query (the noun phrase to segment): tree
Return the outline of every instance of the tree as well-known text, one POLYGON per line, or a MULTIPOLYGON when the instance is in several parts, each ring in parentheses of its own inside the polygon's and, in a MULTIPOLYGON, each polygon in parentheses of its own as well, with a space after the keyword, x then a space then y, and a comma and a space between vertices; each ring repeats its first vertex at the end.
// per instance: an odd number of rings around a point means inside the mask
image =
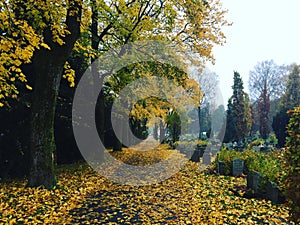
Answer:
POLYGON ((31 166, 28 186, 35 186, 44 185, 48 188, 52 188, 56 181, 54 173, 54 154, 55 150, 54 133, 54 114, 61 76, 67 78, 71 86, 74 86, 74 72, 67 61, 73 49, 80 52, 87 58, 96 57, 109 49, 135 40, 160 39, 169 41, 175 45, 182 51, 190 51, 199 55, 199 63, 209 60, 213 60, 212 51, 213 44, 224 44, 225 37, 220 28, 228 23, 224 18, 225 12, 221 8, 218 1, 205 2, 188 0, 184 3, 170 0, 156 2, 148 1, 107 1, 93 0, 89 2, 80 0, 58 1, 30 1, 8 0, 0 3, 0 25, 1 38, 0 36, 1 54, 0 67, 2 72, 0 82, 0 106, 5 106, 9 97, 16 98, 19 92, 17 87, 20 82, 25 83, 26 88, 33 91, 31 110, 31 136, 30 140, 31 166))
POLYGON ((264 88, 258 100, 258 105, 259 119, 260 123, 259 124, 259 128, 260 134, 263 139, 266 139, 268 136, 270 132, 269 124, 268 124, 270 108, 270 97, 267 90, 267 84, 265 81, 264 86, 264 88))
POLYGON ((293 65, 291 65, 291 73, 289 74, 287 83, 286 90, 283 96, 282 97, 281 104, 284 108, 291 109, 300 104, 300 66, 295 64, 293 65))
MULTIPOLYGON (((82 5, 80 1, 70 1, 66 4, 60 1, 31 2, 15 1, 6 1, 1 3, 1 16, 6 16, 8 22, 4 22, 1 27, 1 42, 5 45, 1 47, 2 79, 1 86, 2 104, 6 104, 5 99, 8 97, 15 97, 18 93, 16 86, 19 82, 26 82, 27 78, 31 83, 26 85, 27 89, 33 89, 31 109, 31 127, 30 144, 31 165, 28 186, 35 186, 44 185, 48 188, 52 188, 56 181, 54 173, 54 153, 55 149, 54 138, 54 119, 55 107, 60 80, 62 74, 67 65, 66 62, 80 33, 80 23, 82 11, 82 5), (11 59, 2 58, 7 56, 11 59)), ((67 73, 66 75, 72 84, 72 75, 67 73)))
POLYGON ((294 64, 295 65, 291 65, 291 73, 289 74, 286 88, 285 92, 282 97, 280 103, 280 111, 274 116, 272 126, 278 140, 278 144, 280 147, 284 147, 286 141, 287 131, 287 127, 289 119, 289 117, 287 113, 285 113, 289 110, 293 110, 292 109, 300 104, 300 71, 299 66, 294 64))
POLYGON ((244 92, 243 87, 243 82, 238 72, 234 72, 234 85, 232 86, 233 90, 233 94, 230 98, 228 102, 227 117, 227 124, 225 136, 225 140, 238 141, 242 141, 249 134, 251 127, 251 118, 250 101, 247 93, 244 92))
POLYGON ((214 111, 217 108, 218 104, 217 100, 218 94, 218 93, 219 79, 218 75, 214 72, 212 72, 208 69, 206 68, 200 73, 198 73, 198 70, 194 70, 192 74, 192 77, 196 80, 197 80, 200 86, 200 87, 204 94, 204 97, 202 105, 203 108, 206 107, 210 106, 210 112, 214 111))
POLYGON ((234 116, 233 111, 231 97, 228 101, 226 113, 226 127, 225 131, 224 142, 229 142, 234 140, 237 132, 235 117, 234 116))
POLYGON ((249 74, 249 79, 248 84, 250 92, 250 97, 252 101, 255 101, 259 99, 260 95, 264 89, 265 82, 266 84, 266 88, 270 96, 271 101, 272 100, 280 97, 285 87, 286 74, 288 73, 288 67, 286 66, 279 66, 272 60, 267 60, 257 63, 257 64, 254 68, 254 70, 251 70, 249 74))

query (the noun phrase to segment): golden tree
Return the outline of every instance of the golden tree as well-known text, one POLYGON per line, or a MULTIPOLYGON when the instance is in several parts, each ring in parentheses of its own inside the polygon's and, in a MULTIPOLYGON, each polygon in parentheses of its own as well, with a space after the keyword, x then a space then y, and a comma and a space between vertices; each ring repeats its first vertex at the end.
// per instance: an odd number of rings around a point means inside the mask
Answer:
MULTIPOLYGON (((129 1, 121 0, 115 1, 93 0, 88 1, 78 0, 37 0, 24 1, 20 0, 9 0, 0 2, 0 66, 1 70, 0 81, 0 106, 4 106, 9 98, 16 98, 19 93, 17 86, 20 82, 24 84, 26 88, 33 91, 30 144, 31 160, 31 167, 29 179, 29 186, 35 186, 44 185, 51 189, 56 183, 54 172, 53 154, 55 150, 54 133, 54 117, 57 95, 62 75, 70 81, 70 85, 74 87, 74 73, 67 62, 72 50, 83 51, 85 57, 93 59, 109 49, 137 40, 157 39, 169 41, 183 52, 187 52, 199 56, 192 62, 200 64, 207 60, 213 60, 212 51, 213 45, 224 43, 225 37, 221 30, 222 26, 229 24, 224 18, 226 12, 222 8, 220 2, 216 0, 202 1, 198 0, 178 1, 171 0, 153 1, 129 1)), ((191 60, 196 58, 191 56, 191 60)))

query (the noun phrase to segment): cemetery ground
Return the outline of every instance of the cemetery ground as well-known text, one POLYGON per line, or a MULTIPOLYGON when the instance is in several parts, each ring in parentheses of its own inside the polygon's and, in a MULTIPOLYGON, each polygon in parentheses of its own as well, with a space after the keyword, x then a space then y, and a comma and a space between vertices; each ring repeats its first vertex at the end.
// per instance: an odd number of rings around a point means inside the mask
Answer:
MULTIPOLYGON (((71 165, 59 166, 57 170, 58 184, 53 190, 47 190, 41 187, 37 188, 25 188, 26 180, 16 180, 0 183, 0 224, 7 224, 248 224, 295 224, 288 220, 288 209, 285 204, 274 204, 270 201, 264 199, 244 198, 242 190, 246 188, 246 179, 244 175, 235 177, 219 175, 208 170, 200 170, 200 163, 188 161, 182 169, 171 177, 159 183, 142 186, 132 186, 116 184, 101 176, 93 170, 84 162, 71 165)), ((155 149, 147 151, 136 151, 132 149, 124 149, 123 152, 111 153, 117 158, 129 164, 136 165, 149 165, 165 159, 169 156, 181 158, 185 156, 176 150, 171 150, 165 145, 160 145, 155 149)))

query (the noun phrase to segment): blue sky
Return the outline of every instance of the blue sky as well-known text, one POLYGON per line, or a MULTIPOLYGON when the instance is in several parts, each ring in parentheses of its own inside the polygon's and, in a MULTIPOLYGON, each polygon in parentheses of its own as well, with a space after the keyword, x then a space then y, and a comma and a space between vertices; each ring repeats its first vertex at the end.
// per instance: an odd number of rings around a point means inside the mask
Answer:
POLYGON ((230 27, 225 27, 224 32, 227 37, 227 43, 223 46, 216 46, 213 52, 216 60, 216 65, 207 64, 208 68, 218 74, 220 79, 220 85, 225 104, 227 104, 227 99, 231 96, 232 92, 231 86, 233 85, 233 71, 238 71, 241 75, 243 79, 245 88, 248 93, 248 77, 249 71, 253 69, 257 62, 273 59, 279 65, 283 64, 300 63, 300 0, 246 0, 220 0, 223 5, 223 8, 228 9, 227 19, 234 24, 230 27))

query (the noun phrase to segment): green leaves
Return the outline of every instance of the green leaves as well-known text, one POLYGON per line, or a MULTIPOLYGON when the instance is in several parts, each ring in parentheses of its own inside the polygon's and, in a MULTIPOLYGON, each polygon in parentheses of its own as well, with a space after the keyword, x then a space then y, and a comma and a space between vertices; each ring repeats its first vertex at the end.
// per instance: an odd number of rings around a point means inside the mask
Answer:
POLYGON ((287 172, 285 178, 286 195, 289 201, 290 210, 291 216, 294 221, 298 223, 300 222, 300 194, 299 196, 300 190, 300 140, 300 106, 299 106, 292 110, 287 113, 291 116, 288 126, 288 134, 289 136, 287 140, 285 156, 287 160, 286 165, 285 163, 284 168, 287 172))

